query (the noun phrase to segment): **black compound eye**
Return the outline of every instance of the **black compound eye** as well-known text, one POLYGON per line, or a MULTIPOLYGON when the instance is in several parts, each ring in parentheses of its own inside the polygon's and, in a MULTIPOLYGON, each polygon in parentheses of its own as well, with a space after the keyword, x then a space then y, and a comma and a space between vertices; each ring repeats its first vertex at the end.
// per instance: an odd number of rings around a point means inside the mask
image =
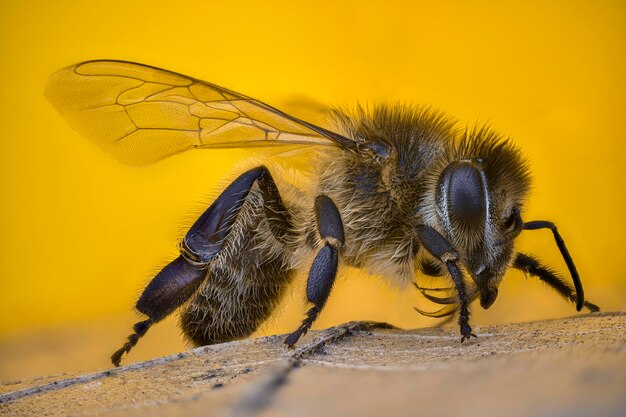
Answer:
POLYGON ((487 202, 486 186, 480 168, 471 163, 463 161, 449 165, 449 177, 447 199, 449 216, 453 223, 458 225, 465 230, 481 230, 484 226, 486 220, 487 202))

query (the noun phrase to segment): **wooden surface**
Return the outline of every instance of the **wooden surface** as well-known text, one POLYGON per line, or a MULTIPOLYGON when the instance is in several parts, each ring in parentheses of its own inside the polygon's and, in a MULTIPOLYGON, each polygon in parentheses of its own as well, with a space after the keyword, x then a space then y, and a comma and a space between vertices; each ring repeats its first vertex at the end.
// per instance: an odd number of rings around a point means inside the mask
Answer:
POLYGON ((455 328, 402 330, 375 323, 355 322, 308 334, 293 351, 282 345, 283 336, 266 337, 204 347, 179 354, 94 373, 47 377, 5 384, 0 387, 0 415, 102 416, 230 416, 251 415, 274 416, 402 416, 420 415, 453 416, 626 416, 626 313, 599 313, 555 320, 475 328, 479 338, 462 344, 455 328))

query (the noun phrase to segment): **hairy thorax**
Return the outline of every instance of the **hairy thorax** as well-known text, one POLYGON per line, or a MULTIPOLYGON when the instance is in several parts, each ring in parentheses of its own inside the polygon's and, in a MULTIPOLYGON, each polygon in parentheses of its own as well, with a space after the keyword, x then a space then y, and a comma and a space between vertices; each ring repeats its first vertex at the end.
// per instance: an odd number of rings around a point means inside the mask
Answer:
MULTIPOLYGON (((452 143, 453 132, 452 123, 444 116, 425 108, 395 107, 381 107, 370 114, 361 109, 354 114, 335 112, 337 130, 354 140, 358 144, 356 153, 336 148, 325 151, 315 163, 308 192, 311 202, 321 193, 331 198, 340 212, 345 232, 345 243, 340 250, 341 260, 347 265, 363 269, 374 274, 379 274, 396 284, 403 286, 413 281, 416 273, 416 260, 419 247, 415 234, 415 226, 424 223, 422 211, 418 209, 424 200, 433 200, 433 176, 452 143)), ((307 245, 312 248, 319 248, 321 244, 316 227, 314 211, 311 206, 303 210, 303 223, 307 225, 303 231, 307 245)))
MULTIPOLYGON (((331 198, 339 210, 344 225, 345 243, 340 250, 342 260, 346 265, 362 269, 374 274, 380 274, 394 284, 402 286, 412 282, 415 273, 414 262, 417 249, 409 219, 411 215, 411 205, 397 196, 401 185, 393 183, 388 167, 371 165, 344 153, 332 152, 319 164, 315 185, 312 190, 315 195, 325 195, 331 198)), ((314 215, 312 211, 308 221, 309 245, 317 246, 321 244, 317 233, 314 215)))

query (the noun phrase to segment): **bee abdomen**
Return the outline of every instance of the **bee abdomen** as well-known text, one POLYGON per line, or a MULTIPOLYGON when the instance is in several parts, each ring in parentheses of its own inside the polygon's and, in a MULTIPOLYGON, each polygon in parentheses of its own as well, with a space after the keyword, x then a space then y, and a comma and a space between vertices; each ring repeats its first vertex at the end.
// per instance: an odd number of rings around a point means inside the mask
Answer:
POLYGON ((268 319, 281 299, 289 282, 293 275, 294 271, 281 269, 282 263, 275 260, 259 266, 255 271, 245 271, 246 276, 242 277, 244 271, 222 268, 214 268, 209 271, 206 284, 181 316, 181 324, 183 332, 192 343, 197 346, 220 343, 245 338, 251 335, 262 323, 268 319))
POLYGON ((242 208, 225 244, 216 259, 209 265, 204 283, 181 313, 181 327, 187 339, 197 346, 226 342, 248 337, 265 321, 269 318, 284 294, 295 273, 289 265, 287 248, 277 240, 269 222, 266 221, 262 198, 257 189, 253 188, 248 196, 247 201, 242 208))

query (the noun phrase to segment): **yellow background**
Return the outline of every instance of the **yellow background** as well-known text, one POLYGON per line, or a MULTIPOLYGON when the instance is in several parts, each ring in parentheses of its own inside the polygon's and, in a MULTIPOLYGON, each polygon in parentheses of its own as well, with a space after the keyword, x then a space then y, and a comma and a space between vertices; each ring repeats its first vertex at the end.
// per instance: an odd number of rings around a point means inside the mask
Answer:
MULTIPOLYGON (((193 151, 145 168, 126 167, 71 130, 42 96, 47 76, 61 67, 87 59, 112 58, 149 64, 207 80, 290 110, 290 103, 304 100, 326 104, 350 104, 356 101, 407 101, 430 104, 458 118, 462 124, 489 121, 493 127, 512 137, 530 159, 535 183, 525 219, 549 219, 557 223, 575 259, 589 299, 609 310, 625 308, 626 282, 624 273, 626 93, 626 7, 622 1, 510 2, 405 2, 379 1, 294 3, 290 2, 130 1, 98 2, 2 2, 0 6, 1 143, 0 156, 0 339, 9 341, 27 334, 32 343, 46 347, 47 336, 60 333, 61 324, 90 327, 89 342, 111 353, 136 321, 130 308, 151 274, 176 254, 177 238, 213 190, 244 154, 239 151, 193 151)), ((397 293, 375 279, 344 273, 316 327, 357 319, 385 320, 404 327, 433 325, 435 321, 418 317, 411 306, 431 307, 412 292, 397 293)), ((476 324, 546 318, 575 314, 575 308, 519 272, 511 272, 503 284, 496 304, 486 312, 475 306, 476 324)), ((133 360, 184 348, 171 319, 143 339, 133 360)), ((523 234, 519 245, 565 273, 565 267, 548 231, 523 234)), ((286 332, 297 326, 304 308, 299 294, 263 333, 286 332)), ((106 356, 89 358, 91 366, 106 366, 106 356)), ((78 342, 63 349, 78 349, 78 342)))

